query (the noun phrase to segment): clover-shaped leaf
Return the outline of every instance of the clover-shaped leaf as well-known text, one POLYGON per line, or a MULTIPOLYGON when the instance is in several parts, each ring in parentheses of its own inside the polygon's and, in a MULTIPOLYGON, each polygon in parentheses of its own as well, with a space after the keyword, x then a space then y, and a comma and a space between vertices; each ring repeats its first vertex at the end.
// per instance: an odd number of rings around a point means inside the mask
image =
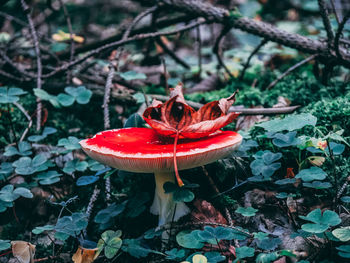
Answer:
POLYGON ((56 171, 46 171, 48 172, 44 172, 37 175, 34 179, 38 181, 40 185, 50 185, 60 181, 60 176, 62 176, 62 174, 61 174, 56 171))
POLYGON ((16 155, 27 156, 32 154, 31 147, 31 146, 28 142, 24 141, 18 143, 18 147, 13 146, 9 146, 5 148, 5 150, 4 155, 9 157, 12 156, 16 155))
POLYGON ((63 138, 59 140, 57 146, 62 146, 67 150, 73 150, 80 149, 81 147, 79 143, 80 140, 77 138, 73 136, 69 136, 68 138, 63 138))
POLYGON ((342 245, 335 248, 339 251, 338 254, 338 255, 344 258, 349 258, 350 260, 350 245, 342 245))
POLYGON ((89 102, 92 95, 92 92, 84 87, 85 86, 81 86, 77 87, 66 87, 65 90, 66 93, 60 93, 57 97, 58 100, 61 105, 65 107, 71 106, 75 101, 80 104, 86 104, 89 102))
POLYGON ((81 161, 78 159, 73 159, 75 160, 68 161, 65 165, 63 169, 64 172, 69 174, 74 172, 77 171, 82 172, 86 170, 88 166, 88 163, 85 161, 81 161))
POLYGON ((3 162, 2 164, 1 162, 0 169, 0 180, 4 180, 7 177, 13 172, 13 168, 12 163, 7 162, 3 162))
POLYGON ((46 156, 43 154, 38 154, 32 159, 29 157, 22 157, 18 160, 16 161, 12 164, 15 168, 15 172, 18 174, 23 175, 29 175, 38 172, 44 171, 48 169, 49 163, 47 160, 46 156))
POLYGON ((201 249, 204 245, 201 238, 199 237, 195 231, 192 231, 187 230, 179 232, 176 236, 176 240, 179 245, 185 248, 194 249, 201 249))
POLYGON ((140 73, 135 71, 126 71, 128 72, 120 73, 120 77, 121 77, 127 81, 138 79, 146 79, 147 77, 144 73, 140 73))
POLYGON ((48 93, 44 90, 43 89, 39 89, 35 88, 37 89, 33 89, 35 96, 43 100, 49 101, 54 107, 59 108, 60 106, 59 102, 58 101, 57 96, 52 95, 48 93))
POLYGON ((184 249, 180 249, 174 248, 173 249, 166 251, 165 250, 166 258, 166 259, 173 260, 180 260, 185 257, 186 251, 184 249))
POLYGON ((255 252, 255 249, 250 247, 244 246, 236 248, 236 260, 233 262, 237 262, 241 259, 249 257, 253 257, 255 252))
POLYGON ((308 182, 315 180, 323 180, 326 178, 327 174, 321 168, 317 167, 310 167, 312 168, 302 170, 294 177, 297 178, 301 178, 303 181, 308 182))
POLYGON ((235 210, 235 212, 243 215, 243 216, 250 217, 255 215, 258 210, 253 208, 254 207, 239 207, 239 208, 235 210))
POLYGON ((99 162, 95 160, 89 160, 88 162, 88 166, 91 171, 98 171, 102 170, 106 168, 106 166, 105 166, 99 162))
POLYGON ((114 203, 110 205, 106 208, 99 211, 95 217, 94 220, 96 223, 102 224, 106 224, 107 223, 115 217, 123 212, 125 208, 125 201, 124 203, 118 204, 114 203))
POLYGON ((344 227, 338 228, 332 231, 332 234, 341 241, 344 242, 350 241, 350 226, 346 226, 348 227, 344 227))
POLYGON ((184 187, 179 187, 178 185, 171 182, 165 182, 163 186, 165 193, 168 193, 166 194, 172 193, 173 195, 173 200, 176 202, 191 202, 194 198, 195 197, 193 192, 188 189, 188 185, 186 183, 184 187))
POLYGON ((286 147, 297 145, 301 142, 300 141, 296 136, 297 132, 295 131, 291 132, 289 132, 285 134, 279 133, 277 133, 273 135, 273 139, 272 141, 274 145, 281 148, 286 147))
MULTIPOLYGON (((282 153, 273 153, 269 151, 258 151, 254 156, 255 160, 250 164, 251 169, 256 178, 257 179, 261 178, 261 181, 267 180, 271 179, 270 178, 274 173, 276 171, 281 167, 281 163, 279 162, 275 162, 278 160, 282 157, 282 153)), ((255 181, 253 177, 249 179, 255 181)))
POLYGON ((27 189, 23 187, 19 187, 15 189, 14 190, 14 186, 9 184, 9 185, 4 186, 0 191, 0 200, 4 202, 12 202, 19 198, 19 197, 32 198, 33 196, 33 194, 27 189))
POLYGON ((28 137, 28 140, 32 142, 36 142, 40 141, 44 139, 49 135, 57 132, 57 129, 50 127, 45 127, 41 135, 33 135, 28 137))
POLYGON ((277 248, 282 242, 280 238, 263 238, 265 239, 258 240, 257 245, 260 249, 267 250, 273 250, 277 248))
POLYGON ((110 259, 114 257, 122 246, 122 239, 120 238, 122 233, 119 229, 118 231, 107 230, 101 235, 101 239, 99 240, 97 246, 100 253, 104 248, 104 253, 106 257, 106 258, 110 259))
POLYGON ((69 236, 74 236, 78 235, 80 231, 84 230, 87 226, 88 224, 87 217, 85 213, 74 213, 70 216, 66 216, 59 218, 56 225, 55 226, 55 230, 60 233, 62 233, 69 236))
POLYGON ((19 100, 19 96, 28 93, 19 88, 13 87, 0 87, 0 103, 13 103, 18 101, 19 100))
POLYGON ((311 221, 313 223, 310 223, 302 225, 302 229, 307 232, 314 233, 322 233, 327 230, 330 226, 335 226, 341 223, 341 219, 339 218, 338 214, 333 211, 327 210, 322 213, 320 208, 319 210, 319 208, 312 211, 306 216, 298 216, 301 218, 307 221, 311 221))

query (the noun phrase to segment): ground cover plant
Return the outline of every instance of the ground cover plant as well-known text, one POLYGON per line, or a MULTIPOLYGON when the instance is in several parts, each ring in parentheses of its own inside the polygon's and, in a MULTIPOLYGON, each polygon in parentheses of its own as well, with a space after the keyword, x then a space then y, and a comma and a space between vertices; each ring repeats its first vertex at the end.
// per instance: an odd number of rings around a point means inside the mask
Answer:
POLYGON ((350 6, 348 1, 336 0, 285 1, 262 0, 202 1, 197 0, 49 1, 0 1, 0 262, 73 262, 80 263, 103 262, 277 262, 348 262, 350 257, 350 166, 349 161, 350 131, 350 6), (174 149, 174 178, 165 177, 157 181, 151 173, 142 173, 97 161, 84 153, 80 142, 103 130, 113 129, 152 128, 166 135, 174 149), (223 118, 225 135, 239 133, 242 143, 224 159, 193 165, 191 169, 177 171, 176 151, 181 151, 183 141, 199 141, 216 131, 203 125, 204 115, 216 124, 223 118), (163 211, 163 217, 150 213, 155 187, 173 215, 163 211), (184 98, 174 99, 173 91, 183 84, 184 98), (177 208, 185 211, 183 217, 175 216, 177 208), (194 115, 204 105, 207 110, 194 115))

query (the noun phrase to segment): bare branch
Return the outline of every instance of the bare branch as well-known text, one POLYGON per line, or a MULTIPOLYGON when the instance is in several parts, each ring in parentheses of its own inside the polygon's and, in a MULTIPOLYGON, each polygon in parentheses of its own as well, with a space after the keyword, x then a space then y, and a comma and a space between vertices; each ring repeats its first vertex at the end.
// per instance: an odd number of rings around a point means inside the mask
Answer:
POLYGON ((316 58, 316 55, 313 55, 303 60, 291 67, 285 72, 281 75, 275 80, 271 83, 269 85, 267 88, 268 90, 273 88, 276 84, 286 76, 290 74, 293 71, 299 67, 303 65, 316 58))
MULTIPOLYGON (((21 4, 24 12, 26 13, 27 19, 29 23, 30 29, 34 44, 36 56, 37 64, 37 80, 36 78, 37 85, 37 89, 41 89, 42 87, 42 68, 41 55, 38 37, 36 30, 34 26, 34 23, 30 15, 29 8, 29 7, 24 0, 21 0, 21 4)), ((36 130, 39 131, 41 127, 41 126, 42 104, 40 98, 37 98, 37 113, 36 130)))
POLYGON ((320 8, 320 12, 327 35, 328 46, 329 50, 332 48, 334 38, 334 34, 331 25, 328 15, 328 10, 326 5, 325 0, 318 0, 319 8, 320 8))
POLYGON ((258 52, 268 41, 265 39, 263 39, 257 47, 256 45, 256 47, 252 52, 248 58, 246 62, 239 78, 239 80, 243 80, 244 78, 245 73, 247 69, 249 66, 251 60, 254 55, 258 53, 258 52))

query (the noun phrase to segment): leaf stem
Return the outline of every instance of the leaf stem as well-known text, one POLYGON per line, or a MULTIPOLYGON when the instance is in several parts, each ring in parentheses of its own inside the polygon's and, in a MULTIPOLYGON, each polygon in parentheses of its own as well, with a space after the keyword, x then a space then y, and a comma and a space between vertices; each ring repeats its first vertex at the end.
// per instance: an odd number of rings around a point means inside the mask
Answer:
POLYGON ((174 166, 175 174, 177 182, 180 187, 184 186, 184 184, 182 180, 179 175, 178 171, 176 155, 176 149, 179 135, 179 131, 177 131, 176 136, 174 142, 174 150, 173 154, 174 166))

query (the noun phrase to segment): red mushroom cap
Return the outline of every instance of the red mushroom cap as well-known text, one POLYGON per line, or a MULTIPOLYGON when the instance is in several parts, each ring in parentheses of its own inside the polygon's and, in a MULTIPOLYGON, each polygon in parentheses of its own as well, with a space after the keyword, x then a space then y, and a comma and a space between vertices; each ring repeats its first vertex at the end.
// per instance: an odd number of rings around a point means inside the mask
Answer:
MULTIPOLYGON (((92 158, 112 167, 127 171, 149 173, 174 171, 173 153, 174 143, 174 139, 161 137, 155 130, 147 128, 126 128, 104 131, 97 134, 92 138, 81 141, 80 143, 84 151, 92 158)), ((241 144, 242 136, 235 132, 229 131, 219 131, 215 133, 199 139, 179 139, 177 146, 177 151, 176 155, 179 170, 187 169, 207 164, 227 156, 241 144)))

